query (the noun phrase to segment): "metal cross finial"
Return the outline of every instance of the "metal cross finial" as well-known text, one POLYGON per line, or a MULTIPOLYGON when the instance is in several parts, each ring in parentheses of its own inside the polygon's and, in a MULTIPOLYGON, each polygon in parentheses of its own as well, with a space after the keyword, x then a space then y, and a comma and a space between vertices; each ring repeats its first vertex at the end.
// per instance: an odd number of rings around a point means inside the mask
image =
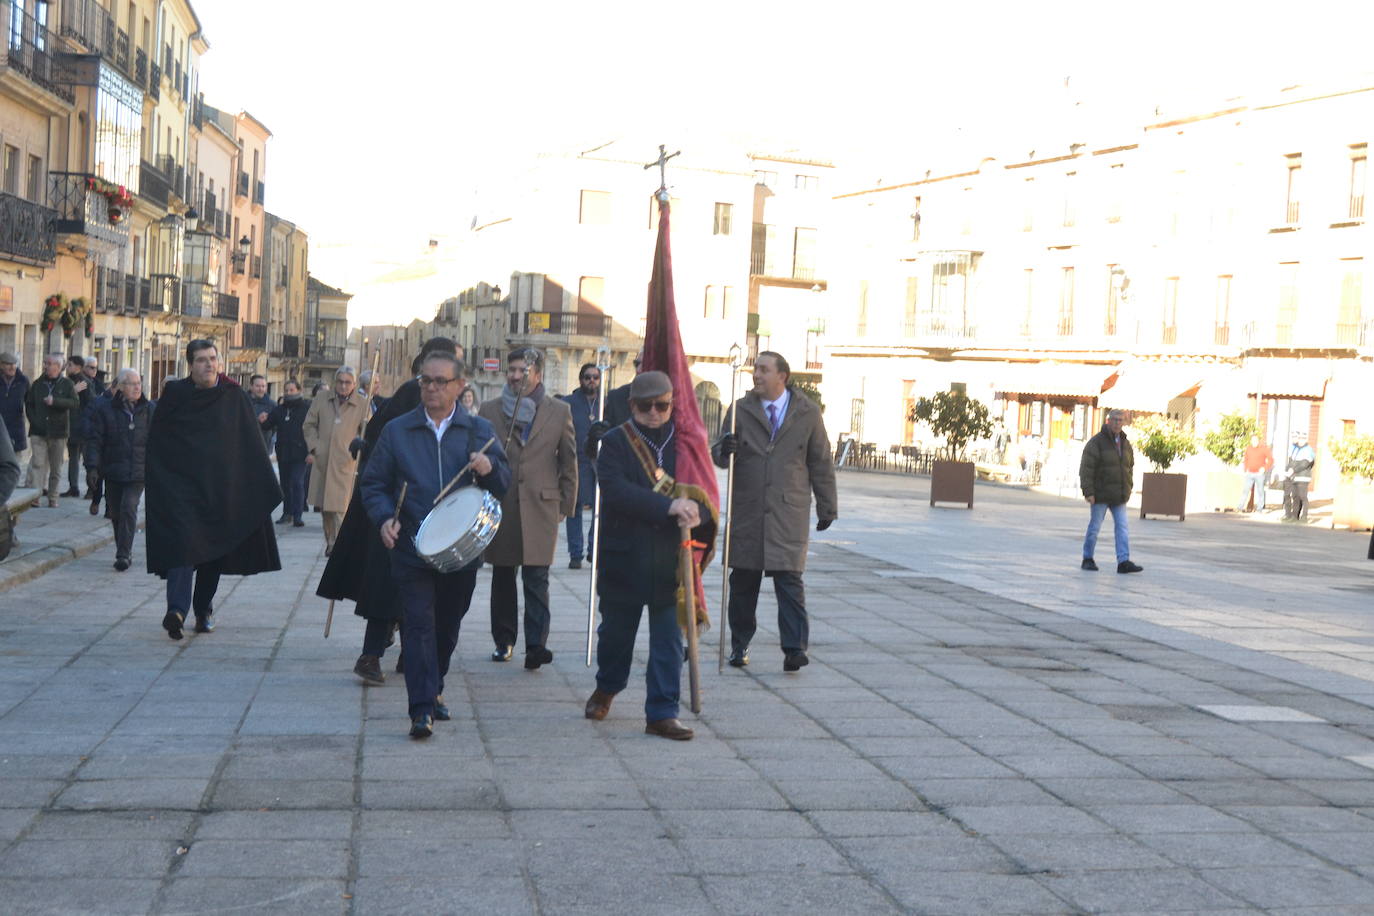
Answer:
POLYGON ((661 184, 658 190, 658 196, 661 201, 667 199, 666 173, 666 165, 668 160, 681 154, 681 150, 675 152, 671 154, 666 154, 666 146, 661 144, 659 148, 660 152, 658 159, 644 165, 644 169, 647 170, 657 165, 660 169, 661 184))

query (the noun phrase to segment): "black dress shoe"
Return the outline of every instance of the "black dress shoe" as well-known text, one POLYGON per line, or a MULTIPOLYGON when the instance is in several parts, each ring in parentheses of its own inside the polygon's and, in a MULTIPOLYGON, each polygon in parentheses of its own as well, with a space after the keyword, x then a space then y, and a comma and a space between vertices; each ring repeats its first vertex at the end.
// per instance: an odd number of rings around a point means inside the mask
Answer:
POLYGON ((184 614, 169 609, 166 613, 162 622, 162 626, 167 632, 170 638, 174 640, 181 640, 183 637, 183 632, 184 614))
POLYGON ((411 738, 418 739, 425 739, 431 737, 433 733, 433 716, 425 714, 417 716, 412 719, 412 724, 409 734, 411 738))
POLYGON ((600 721, 606 718, 615 695, 596 688, 584 707, 584 716, 589 719, 600 721))
POLYGON ((305 524, 301 517, 296 517, 293 522, 293 527, 305 527, 305 524))
POLYGON ((74 498, 79 498, 81 495, 79 490, 75 488, 71 488, 60 494, 60 496, 74 498))
POLYGON ((214 631, 215 625, 209 615, 202 616, 197 614, 194 626, 194 632, 202 634, 207 634, 214 631))
POLYGON ((119 557, 114 561, 113 568, 117 571, 125 571, 129 569, 131 565, 129 558, 119 557))
POLYGON ((1099 567, 1098 566, 1093 558, 1083 558, 1081 565, 1081 569, 1088 571, 1098 571, 1099 567))
POLYGON ((783 668, 784 672, 794 672, 809 664, 809 659, 807 655, 804 651, 794 651, 786 653, 783 668))
POLYGON ((645 730, 646 734, 651 734, 674 740, 683 741, 692 739, 694 735, 693 730, 685 726, 676 718, 670 718, 647 722, 645 730))
POLYGON ((747 650, 736 650, 731 653, 728 662, 731 667, 741 668, 749 665, 749 655, 747 650))
POLYGON ((1144 568, 1128 560, 1118 564, 1117 572, 1123 574, 1140 572, 1144 568))
POLYGON ((434 714, 434 718, 439 721, 449 721, 451 717, 449 708, 446 704, 442 695, 435 697, 434 714))
POLYGON ((536 646, 528 649, 525 654, 524 667, 528 670, 533 670, 538 669, 541 665, 551 663, 553 659, 552 652, 541 646, 536 646))
POLYGON ((291 523, 293 520, 291 516, 284 513, 280 518, 277 519, 276 524, 281 525, 291 523))
POLYGON ((505 662, 511 660, 513 653, 513 647, 508 645, 506 646, 499 646, 494 649, 490 657, 493 662, 505 662))
POLYGON ((583 568, 581 558, 575 557, 569 560, 568 568, 575 570, 583 568))
POLYGON ((397 660, 395 668, 395 672, 399 674, 404 674, 404 652, 402 651, 398 653, 397 660))
POLYGON ((359 657, 352 672, 369 686, 382 686, 385 682, 385 677, 381 670, 379 657, 364 654, 359 657))

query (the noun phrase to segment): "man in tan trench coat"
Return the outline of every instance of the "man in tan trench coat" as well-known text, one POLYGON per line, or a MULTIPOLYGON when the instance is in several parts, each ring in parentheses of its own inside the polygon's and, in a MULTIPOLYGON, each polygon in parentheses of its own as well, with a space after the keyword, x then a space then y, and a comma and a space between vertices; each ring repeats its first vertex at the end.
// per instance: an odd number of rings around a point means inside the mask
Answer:
POLYGON ((830 446, 819 408, 810 398, 788 385, 791 370, 782 355, 763 351, 756 357, 753 377, 755 388, 730 408, 739 413, 736 435, 730 435, 731 419, 728 413, 722 428, 726 431, 712 449, 716 464, 725 468, 730 453, 736 454, 732 510, 728 615, 732 640, 731 666, 747 666, 749 644, 756 630, 756 606, 763 574, 773 578, 785 671, 797 671, 808 663, 809 630, 802 577, 807 552, 811 499, 814 493, 818 531, 826 530, 837 517, 837 492, 830 446))
POLYGON ((502 502, 502 522, 483 558, 492 565, 491 625, 494 644, 493 661, 509 661, 518 632, 518 612, 515 579, 516 567, 520 567, 525 601, 525 668, 535 669, 553 660, 546 646, 550 625, 548 578, 560 522, 577 509, 578 466, 573 423, 568 403, 547 395, 542 384, 543 353, 533 348, 514 350, 507 358, 507 383, 501 395, 481 405, 478 415, 491 423, 504 446, 511 466, 511 483, 502 502))
POLYGON ((362 436, 368 417, 366 400, 356 389, 355 375, 351 367, 343 366, 336 373, 332 391, 322 391, 311 404, 304 422, 303 431, 307 449, 306 463, 311 466, 308 504, 322 508, 326 555, 331 552, 343 517, 347 509, 353 490, 357 461, 349 451, 349 446, 355 437, 362 436))

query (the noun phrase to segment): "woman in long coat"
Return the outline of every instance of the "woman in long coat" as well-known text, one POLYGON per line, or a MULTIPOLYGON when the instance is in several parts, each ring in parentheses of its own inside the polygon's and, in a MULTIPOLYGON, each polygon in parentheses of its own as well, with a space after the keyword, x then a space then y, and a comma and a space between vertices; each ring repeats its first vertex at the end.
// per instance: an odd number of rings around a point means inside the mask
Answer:
POLYGON ((331 551, 341 522, 352 495, 357 461, 348 448, 354 439, 363 435, 369 413, 365 396, 352 388, 353 373, 346 366, 336 372, 335 391, 316 398, 307 415, 303 429, 311 467, 309 504, 321 508, 324 514, 324 529, 327 551, 331 551))

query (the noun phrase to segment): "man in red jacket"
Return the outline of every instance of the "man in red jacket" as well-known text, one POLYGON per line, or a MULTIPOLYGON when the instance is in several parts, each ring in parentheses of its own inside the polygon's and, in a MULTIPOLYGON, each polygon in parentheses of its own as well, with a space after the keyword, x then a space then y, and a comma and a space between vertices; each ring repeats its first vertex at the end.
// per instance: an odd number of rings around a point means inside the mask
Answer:
POLYGON ((1254 511, 1259 512, 1265 510, 1265 488, 1268 475, 1273 467, 1273 456, 1271 447, 1262 442, 1258 435, 1252 435, 1244 454, 1243 463, 1245 486, 1237 511, 1246 512, 1253 494, 1254 511))

